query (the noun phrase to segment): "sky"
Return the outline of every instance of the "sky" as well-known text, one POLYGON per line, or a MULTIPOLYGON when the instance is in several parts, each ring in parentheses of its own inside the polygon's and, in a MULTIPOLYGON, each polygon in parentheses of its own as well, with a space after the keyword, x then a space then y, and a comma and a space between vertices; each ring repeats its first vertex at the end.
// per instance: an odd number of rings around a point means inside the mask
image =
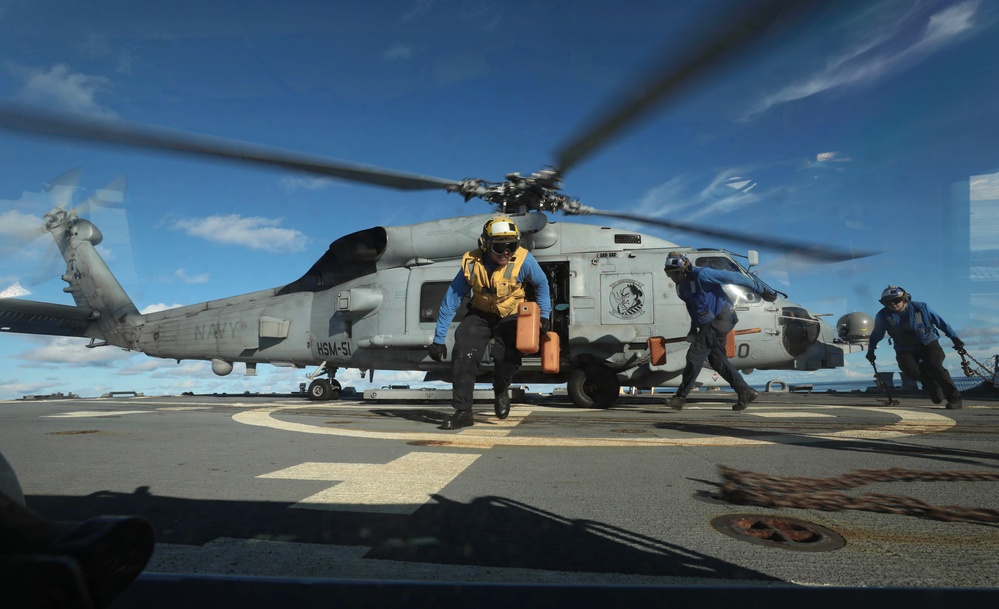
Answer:
MULTIPOLYGON (((118 0, 0 0, 0 101, 231 138, 350 162, 449 179, 473 177, 497 181, 513 170, 527 175, 552 163, 560 145, 725 21, 729 2, 622 2, 611 11, 598 2, 412 0, 363 3, 318 1, 137 3, 118 0)), ((809 262, 760 247, 763 279, 832 323, 851 310, 875 314, 883 287, 899 284, 956 328, 972 355, 982 362, 997 353, 999 275, 999 58, 998 5, 982 0, 852 2, 849 9, 820 8, 820 14, 746 52, 711 78, 703 78, 580 162, 566 177, 565 192, 591 206, 879 254, 832 265, 809 262)), ((20 238, 54 205, 78 202, 123 185, 121 206, 95 209, 93 219, 106 237, 99 250, 142 313, 280 286, 299 278, 338 236, 377 225, 398 225, 490 211, 484 203, 440 192, 407 193, 260 167, 0 132, 0 293, 71 305, 43 238, 21 248, 20 238), (46 183, 77 169, 76 187, 46 189, 46 183)), ((294 391, 309 371, 259 365, 257 377, 213 375, 209 362, 160 360, 110 347, 87 349, 87 340, 0 334, 0 400, 64 391, 90 397, 114 390, 151 394, 294 391)), ((871 379, 871 366, 858 352, 840 369, 809 374, 757 371, 748 381, 830 382, 871 379)), ((687 245, 746 251, 746 244, 621 222, 616 224, 687 245)), ((359 389, 421 380, 420 374, 377 371, 371 383, 354 370, 340 370, 338 380, 359 389)), ((881 344, 879 370, 897 370, 887 344, 881 344)), ((960 376, 960 361, 945 339, 949 368, 960 376)))

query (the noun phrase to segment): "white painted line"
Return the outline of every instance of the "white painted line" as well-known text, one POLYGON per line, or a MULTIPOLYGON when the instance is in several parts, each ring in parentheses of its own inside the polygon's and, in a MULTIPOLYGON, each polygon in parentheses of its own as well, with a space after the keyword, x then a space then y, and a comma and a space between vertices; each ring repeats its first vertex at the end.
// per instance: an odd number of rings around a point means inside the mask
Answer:
MULTIPOLYGON (((308 406, 285 406, 238 412, 231 417, 234 421, 245 424, 293 432, 410 442, 440 442, 452 447, 475 448, 489 448, 497 445, 510 446, 547 446, 586 447, 609 446, 651 447, 674 446, 761 446, 775 443, 766 439, 722 436, 706 436, 671 438, 657 437, 585 437, 496 436, 488 430, 497 428, 484 426, 477 420, 476 425, 457 433, 445 431, 425 432, 380 432, 332 426, 321 426, 282 420, 273 416, 283 410, 306 410, 308 406)), ((796 435, 815 438, 852 439, 885 439, 942 432, 957 424, 953 419, 935 413, 875 408, 837 406, 822 406, 830 408, 843 408, 897 416, 897 421, 886 423, 875 423, 868 429, 850 429, 834 432, 814 432, 794 431, 796 435)), ((734 429, 740 429, 737 420, 727 424, 734 429)), ((775 428, 774 436, 786 436, 785 432, 775 428)), ((326 409, 330 406, 313 406, 312 408, 326 409)), ((751 411, 742 416, 752 415, 751 411)))
POLYGON ((782 419, 795 418, 838 418, 833 414, 829 414, 814 412, 803 412, 799 411, 793 412, 782 411, 764 412, 766 411, 753 410, 750 414, 756 417, 782 419))
POLYGON ((148 414, 154 412, 150 410, 143 410, 141 411, 80 411, 61 413, 50 415, 42 415, 42 418, 78 418, 101 417, 106 417, 133 414, 148 414))
POLYGON ((360 511, 402 514, 411 514, 447 485, 478 458, 480 454, 466 454, 413 452, 387 464, 327 463, 310 462, 262 475, 257 478, 301 480, 339 481, 337 485, 304 499, 291 507, 296 508, 355 512, 360 511))

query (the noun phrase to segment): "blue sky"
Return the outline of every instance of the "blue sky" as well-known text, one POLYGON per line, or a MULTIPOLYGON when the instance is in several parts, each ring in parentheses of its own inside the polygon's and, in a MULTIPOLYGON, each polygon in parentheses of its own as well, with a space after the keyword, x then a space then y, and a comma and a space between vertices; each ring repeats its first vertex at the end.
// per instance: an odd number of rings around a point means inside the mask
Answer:
MULTIPOLYGON (((475 177, 499 181, 507 172, 531 173, 554 161, 555 149, 652 69, 707 34, 727 3, 623 2, 610 9, 596 2, 380 2, 175 2, 157 5, 118 1, 0 0, 0 100, 209 134, 450 180, 475 177)), ((995 354, 999 282, 999 39, 994 2, 956 1, 854 3, 856 8, 801 25, 691 90, 584 160, 566 178, 565 192, 595 207, 883 253, 873 257, 831 265, 807 263, 761 248, 761 276, 813 311, 837 317, 855 309, 874 315, 882 288, 899 283, 954 325, 979 360, 995 354)), ((21 284, 26 298, 70 304, 54 269, 48 282, 36 283, 47 254, 32 249, 12 251, 10 232, 44 213, 52 202, 41 186, 72 168, 82 169, 74 203, 126 175, 126 211, 103 209, 95 220, 107 237, 102 252, 141 311, 278 287, 297 278, 341 235, 377 224, 397 225, 489 210, 485 204, 438 192, 404 193, 249 166, 1 133, 0 141, 0 291, 21 284)), ((131 389, 148 393, 286 391, 295 389, 307 372, 260 366, 257 378, 213 376, 208 362, 171 362, 106 348, 85 349, 84 341, 0 335, 0 399, 60 391, 90 395, 131 389)), ((856 353, 842 370, 810 374, 814 382, 871 377, 870 365, 856 353)), ((680 243, 745 251, 747 246, 659 229, 642 230, 680 243)), ((418 378, 384 371, 376 373, 374 386, 418 378)), ((352 369, 337 375, 344 385, 367 386, 352 369)), ((755 384, 793 375, 761 371, 748 378, 755 384)), ((886 343, 879 349, 883 369, 894 368, 886 343)), ((948 364, 958 372, 959 359, 949 350, 948 364)))

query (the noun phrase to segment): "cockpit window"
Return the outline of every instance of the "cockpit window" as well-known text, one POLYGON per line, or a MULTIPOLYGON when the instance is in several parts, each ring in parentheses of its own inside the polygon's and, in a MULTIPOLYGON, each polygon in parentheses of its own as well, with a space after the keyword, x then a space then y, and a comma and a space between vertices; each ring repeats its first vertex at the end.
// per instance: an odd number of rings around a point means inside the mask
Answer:
POLYGON ((730 258, 722 256, 704 256, 696 258, 693 263, 695 266, 739 273, 744 273, 743 269, 730 258))
POLYGON ((724 286, 724 290, 732 300, 734 305, 758 303, 762 301, 760 295, 745 287, 730 284, 724 286))
POLYGON ((279 295, 306 291, 317 292, 356 278, 371 274, 376 271, 375 263, 384 252, 387 245, 387 233, 383 227, 375 227, 344 236, 333 242, 327 251, 306 274, 296 281, 287 285, 278 292, 279 295))
MULTIPOLYGON (((700 267, 732 272, 746 275, 746 270, 730 258, 723 256, 703 256, 695 259, 694 265, 700 267)), ((761 297, 753 291, 741 286, 731 285, 727 285, 723 288, 736 306, 762 302, 761 297)))

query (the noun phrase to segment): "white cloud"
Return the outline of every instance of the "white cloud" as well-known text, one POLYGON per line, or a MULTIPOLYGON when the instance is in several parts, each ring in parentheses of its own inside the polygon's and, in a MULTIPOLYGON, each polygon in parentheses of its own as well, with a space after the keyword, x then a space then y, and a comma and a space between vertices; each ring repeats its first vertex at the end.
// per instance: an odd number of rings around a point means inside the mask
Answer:
POLYGON ((258 217, 244 217, 238 214, 193 219, 183 219, 175 221, 172 228, 185 231, 188 235, 203 238, 211 242, 229 245, 235 245, 273 252, 295 252, 303 250, 309 239, 298 230, 277 227, 281 220, 258 217))
POLYGON ((696 204, 696 211, 689 215, 688 219, 695 219, 720 213, 725 213, 756 202, 761 198, 760 193, 756 188, 758 185, 755 180, 745 177, 745 170, 738 168, 730 168, 721 171, 715 176, 711 183, 698 194, 696 204))
POLYGON ((178 304, 168 305, 164 303, 158 303, 149 305, 139 311, 142 314, 147 314, 155 312, 167 310, 180 307, 185 305, 178 304))
POLYGON ((2 399, 10 399, 16 396, 35 395, 39 395, 41 391, 51 387, 56 383, 48 381, 29 382, 14 381, 6 383, 0 383, 0 396, 9 396, 2 399))
POLYGON ((99 95, 110 90, 110 81, 104 77, 72 72, 68 65, 57 64, 48 69, 40 68, 29 68, 7 60, 5 67, 7 72, 22 82, 20 89, 14 94, 14 98, 19 101, 61 110, 110 118, 116 116, 114 112, 100 104, 97 99, 99 95))
POLYGON ((210 279, 210 273, 204 273, 192 276, 187 274, 185 268, 180 268, 174 273, 183 283, 192 284, 198 284, 207 283, 210 279))
POLYGON ((163 368, 175 368, 179 365, 173 360, 168 360, 155 358, 139 359, 136 364, 123 367, 118 373, 126 376, 141 375, 146 375, 158 371, 163 368))
POLYGON ((31 292, 21 286, 19 282, 14 282, 13 284, 0 292, 0 298, 11 298, 24 296, 32 294, 31 292))
POLYGON ((727 168, 717 172, 708 184, 703 186, 686 176, 678 176, 647 191, 638 202, 635 214, 657 218, 668 218, 672 220, 694 220, 702 217, 731 211, 740 207, 754 203, 762 198, 755 181, 747 176, 745 168, 727 168))
POLYGON ((19 357, 26 361, 48 365, 59 365, 68 364, 103 367, 111 366, 119 362, 127 360, 131 357, 131 353, 115 347, 85 348, 90 339, 63 337, 43 337, 43 346, 25 351, 19 357))
POLYGON ((437 0, 415 0, 405 12, 399 17, 402 22, 412 22, 433 20, 438 21, 455 19, 459 27, 474 28, 481 31, 495 32, 503 21, 504 7, 502 3, 498 3, 487 0, 478 0, 474 2, 441 2, 437 0))
POLYGON ((112 53, 112 48, 106 35, 94 32, 90 32, 78 42, 78 47, 85 56, 92 58, 104 57, 112 53))
POLYGON ((44 222, 40 217, 21 213, 16 210, 0 213, 0 255, 6 255, 12 253, 27 243, 45 234, 43 227, 44 222))
POLYGON ((117 73, 129 75, 132 73, 132 67, 134 60, 134 49, 123 48, 118 51, 117 63, 115 70, 117 73))
POLYGON ((383 59, 390 61, 406 61, 412 59, 414 53, 411 47, 409 47, 400 43, 397 43, 383 52, 383 59))
POLYGON ((401 20, 405 22, 418 20, 426 14, 430 10, 434 3, 434 0, 415 0, 407 11, 401 16, 401 20))
POLYGON ((299 190, 308 190, 312 191, 324 189, 337 181, 331 178, 311 178, 295 176, 296 177, 284 177, 280 179, 280 183, 287 191, 292 192, 299 190))
MULTIPOLYGON (((865 31, 865 37, 829 60, 822 71, 767 96, 751 108, 743 118, 747 118, 783 103, 802 99, 837 88, 870 82, 909 67, 973 28, 973 19, 979 7, 979 0, 969 0, 945 8, 925 18, 916 14, 923 7, 918 3, 901 3, 897 5, 905 8, 909 12, 900 13, 883 29, 865 31), (918 36, 911 36, 913 21, 922 20, 923 28, 918 36)), ((883 26, 879 20, 876 25, 883 26)))
POLYGON ((687 192, 691 185, 691 180, 684 176, 676 176, 664 183, 656 186, 647 191, 638 202, 637 214, 655 217, 664 217, 679 212, 691 204, 687 192))
POLYGON ((211 363, 203 360, 186 360, 180 363, 170 361, 158 360, 161 365, 155 368, 150 375, 153 378, 181 378, 180 383, 173 386, 187 390, 196 387, 197 380, 212 380, 220 378, 212 372, 211 363))
POLYGON ((970 183, 970 199, 973 201, 984 201, 999 200, 999 173, 984 175, 972 176, 970 183))

